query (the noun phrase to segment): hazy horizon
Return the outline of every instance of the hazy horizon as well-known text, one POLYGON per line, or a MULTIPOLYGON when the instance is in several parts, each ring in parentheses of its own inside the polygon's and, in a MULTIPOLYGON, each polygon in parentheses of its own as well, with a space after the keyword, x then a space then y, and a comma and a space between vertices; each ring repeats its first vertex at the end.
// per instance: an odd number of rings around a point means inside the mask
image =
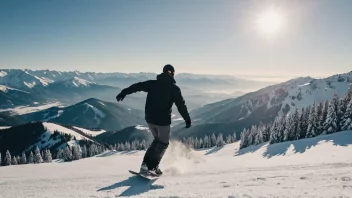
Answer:
POLYGON ((283 1, 270 0, 262 1, 249 0, 229 1, 158 1, 160 0, 139 2, 127 1, 40 1, 0 1, 0 68, 41 70, 45 69, 65 71, 77 71, 138 73, 143 72, 159 73, 164 64, 174 64, 177 73, 211 74, 216 75, 232 75, 238 77, 278 82, 301 76, 310 76, 316 78, 326 77, 339 73, 349 72, 352 65, 352 27, 349 20, 352 16, 350 9, 352 1, 341 0, 283 1), (261 22, 259 31, 257 21, 261 22), (274 13, 265 14, 273 9, 274 13))

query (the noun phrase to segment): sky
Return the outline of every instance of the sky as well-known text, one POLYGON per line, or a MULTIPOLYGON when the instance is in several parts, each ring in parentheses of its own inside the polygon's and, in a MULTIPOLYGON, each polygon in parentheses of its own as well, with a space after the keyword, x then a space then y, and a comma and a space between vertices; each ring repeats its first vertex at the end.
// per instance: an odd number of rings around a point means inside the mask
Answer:
POLYGON ((160 72, 164 64, 173 64, 177 73, 227 74, 250 78, 280 78, 284 79, 299 76, 323 77, 338 73, 344 73, 352 70, 352 22, 352 0, 298 0, 294 1, 284 0, 221 0, 217 1, 209 0, 152 0, 136 1, 124 0, 106 0, 102 1, 80 0, 75 1, 69 0, 52 1, 40 0, 10 0, 12 1, 0 0, 0 68, 43 69, 66 71, 125 72, 160 72), (264 33, 258 29, 257 22, 266 11, 272 9, 278 11, 282 20, 280 31, 270 35, 264 33))

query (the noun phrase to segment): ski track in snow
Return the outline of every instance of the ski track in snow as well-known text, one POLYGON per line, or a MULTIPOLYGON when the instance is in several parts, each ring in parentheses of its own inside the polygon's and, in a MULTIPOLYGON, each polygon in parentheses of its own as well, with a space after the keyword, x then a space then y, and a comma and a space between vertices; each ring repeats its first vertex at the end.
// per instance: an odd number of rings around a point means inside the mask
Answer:
POLYGON ((6 167, 0 167, 0 197, 127 197, 226 197, 230 198, 251 197, 321 197, 325 198, 338 197, 348 198, 352 196, 352 131, 317 137, 293 142, 288 142, 272 145, 263 144, 238 151, 239 142, 220 148, 213 148, 194 151, 187 149, 179 143, 172 142, 161 164, 161 169, 164 170, 165 175, 155 181, 147 181, 128 173, 129 169, 138 170, 144 153, 143 151, 131 152, 119 152, 113 151, 104 153, 99 156, 72 162, 34 165, 22 165, 6 167))

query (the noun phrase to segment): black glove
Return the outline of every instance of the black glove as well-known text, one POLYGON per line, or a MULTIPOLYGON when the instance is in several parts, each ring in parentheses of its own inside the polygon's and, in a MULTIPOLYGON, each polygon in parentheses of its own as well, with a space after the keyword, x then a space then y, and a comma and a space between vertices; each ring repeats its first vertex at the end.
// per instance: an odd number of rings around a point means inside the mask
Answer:
POLYGON ((186 121, 186 127, 184 128, 190 128, 191 126, 191 120, 187 120, 189 121, 186 121))
POLYGON ((116 100, 119 102, 123 100, 123 99, 127 96, 125 95, 121 93, 116 96, 116 100))

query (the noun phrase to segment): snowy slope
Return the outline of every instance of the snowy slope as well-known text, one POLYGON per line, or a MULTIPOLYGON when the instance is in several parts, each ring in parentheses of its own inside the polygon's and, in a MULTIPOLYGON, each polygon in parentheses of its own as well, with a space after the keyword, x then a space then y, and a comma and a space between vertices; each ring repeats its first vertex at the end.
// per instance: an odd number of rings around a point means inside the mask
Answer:
POLYGON ((59 131, 59 132, 71 135, 77 139, 75 140, 90 140, 90 139, 72 130, 57 124, 52 123, 48 123, 44 122, 43 124, 45 129, 49 132, 53 134, 55 131, 59 131))
POLYGON ((93 85, 96 85, 96 83, 85 80, 78 77, 74 77, 72 78, 60 81, 55 82, 51 84, 48 87, 48 89, 55 89, 59 88, 61 89, 65 88, 66 89, 81 88, 85 88, 89 87, 93 85))
POLYGON ((155 181, 147 181, 127 173, 128 169, 138 170, 144 152, 117 153, 115 152, 105 153, 97 157, 66 163, 58 163, 1 167, 0 172, 1 193, 2 197, 46 197, 55 195, 55 197, 187 197, 226 197, 230 198, 269 197, 317 197, 321 198, 342 197, 346 198, 352 196, 352 131, 348 131, 314 138, 271 145, 262 145, 250 147, 240 152, 238 150, 239 142, 224 147, 198 151, 191 151, 176 143, 171 144, 160 167, 164 170, 165 175, 155 181))
POLYGON ((95 136, 99 135, 107 131, 105 130, 99 130, 93 131, 95 130, 90 130, 78 127, 73 127, 83 132, 84 133, 85 133, 94 137, 95 136))
POLYGON ((330 101, 336 92, 340 97, 345 94, 348 89, 349 85, 352 84, 352 72, 347 73, 339 75, 335 75, 325 79, 315 79, 307 83, 293 87, 287 90, 287 95, 282 103, 282 108, 289 106, 291 113, 296 107, 300 109, 300 108, 305 107, 314 103, 324 102, 328 99, 330 101))
POLYGON ((315 102, 318 103, 322 101, 330 100, 335 92, 341 97, 348 90, 348 86, 352 83, 352 72, 341 74, 322 79, 313 79, 309 77, 293 79, 289 81, 267 87, 251 93, 249 93, 237 98, 224 100, 219 102, 206 105, 191 112, 194 127, 186 131, 182 131, 184 124, 182 123, 178 126, 173 127, 175 130, 179 130, 178 134, 185 136, 193 136, 202 137, 206 134, 216 133, 221 132, 225 135, 231 134, 236 130, 238 137, 243 129, 251 127, 253 125, 257 125, 261 122, 268 123, 274 121, 274 118, 281 113, 289 113, 293 111, 297 108, 307 107, 315 102))
POLYGON ((29 90, 35 87, 44 87, 55 81, 44 77, 39 77, 30 73, 29 72, 25 70, 13 69, 9 70, 9 69, 5 70, 1 69, 0 72, 0 84, 9 86, 11 87, 29 90))
POLYGON ((260 112, 271 111, 271 109, 279 108, 279 110, 287 113, 297 108, 305 107, 311 105, 315 102, 319 102, 329 100, 331 99, 334 93, 336 93, 340 96, 344 94, 347 91, 348 87, 352 82, 352 72, 341 74, 322 79, 313 79, 309 77, 294 79, 286 82, 261 89, 255 92, 249 93, 235 99, 230 99, 207 105, 192 112, 193 118, 195 119, 199 119, 199 123, 231 122, 237 121, 250 116, 253 112, 260 111, 260 112))
POLYGON ((12 108, 10 108, 0 109, 0 112, 10 112, 12 116, 13 115, 20 115, 37 112, 40 111, 51 108, 52 107, 56 107, 61 106, 61 103, 57 102, 53 102, 51 103, 47 103, 42 105, 34 106, 19 106, 12 108))
POLYGON ((78 144, 80 140, 86 140, 94 142, 89 136, 79 131, 76 131, 70 127, 65 127, 57 124, 45 122, 32 122, 34 123, 29 123, 11 127, 6 129, 0 130, 0 152, 3 153, 7 150, 9 150, 15 155, 19 155, 24 151, 28 151, 32 150, 37 146, 41 149, 49 148, 49 149, 53 150, 64 147, 68 144, 70 145, 74 144, 78 144), (65 134, 71 135, 70 137, 66 135, 65 134))
POLYGON ((33 105, 40 102, 42 102, 45 100, 39 95, 30 93, 30 92, 8 86, 2 85, 0 83, 0 108, 7 108, 25 104, 28 104, 33 105))
POLYGON ((102 101, 94 98, 89 99, 78 103, 77 104, 62 108, 55 107, 47 109, 41 111, 20 116, 19 117, 28 122, 35 121, 49 121, 53 122, 72 126, 76 126, 84 128, 98 128, 108 130, 119 130, 131 126, 145 123, 144 118, 144 113, 141 111, 132 109, 128 110, 128 108, 115 102, 114 103, 102 101))

